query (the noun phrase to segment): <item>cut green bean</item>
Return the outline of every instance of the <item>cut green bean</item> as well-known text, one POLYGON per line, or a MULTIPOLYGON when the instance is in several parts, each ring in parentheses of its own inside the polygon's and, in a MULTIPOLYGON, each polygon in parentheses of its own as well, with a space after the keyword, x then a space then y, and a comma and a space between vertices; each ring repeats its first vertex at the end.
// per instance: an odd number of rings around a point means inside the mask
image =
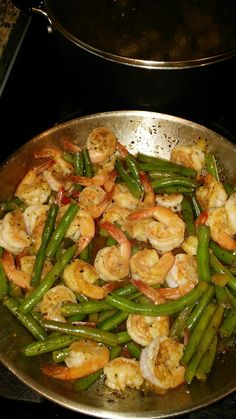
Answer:
POLYGON ((61 349, 55 350, 52 353, 52 358, 53 362, 58 363, 60 363, 64 361, 65 359, 69 354, 69 347, 66 347, 61 349))
POLYGON ((94 175, 94 171, 90 156, 89 151, 87 148, 83 148, 82 151, 83 159, 84 173, 85 177, 87 177, 92 178, 94 175))
POLYGON ((79 209, 78 205, 74 203, 72 203, 68 208, 62 218, 60 222, 57 226, 50 238, 48 245, 45 252, 46 253, 46 257, 50 258, 54 257, 63 239, 68 228, 75 217, 79 209))
POLYGON ((196 195, 193 195, 189 198, 193 209, 193 214, 194 212, 195 219, 198 218, 202 211, 202 209, 195 196, 196 195))
POLYGON ((232 307, 232 308, 236 309, 236 298, 226 286, 225 288, 224 288, 228 299, 232 307))
POLYGON ((80 314, 89 314, 104 311, 111 310, 113 307, 103 301, 87 301, 89 302, 79 303, 65 303, 61 308, 61 313, 66 317, 72 316, 80 314))
POLYGON ((215 286, 215 293, 217 302, 222 305, 226 308, 230 308, 231 306, 231 305, 228 298, 224 287, 215 286))
POLYGON ((135 302, 129 300, 123 297, 116 295, 113 293, 107 296, 105 300, 109 305, 114 307, 120 310, 128 313, 139 314, 147 316, 154 316, 168 315, 175 314, 179 312, 185 307, 194 303, 199 300, 203 293, 207 291, 208 285, 205 281, 200 281, 195 288, 185 295, 181 297, 177 300, 162 304, 157 305, 153 304, 146 304, 142 305, 135 302))
POLYGON ((8 309, 20 322, 37 340, 42 341, 46 339, 47 335, 47 334, 45 330, 35 318, 30 314, 21 314, 18 309, 19 309, 19 304, 17 301, 10 297, 6 297, 3 301, 3 305, 7 307, 8 309))
POLYGON ((127 331, 123 331, 116 333, 117 342, 119 345, 124 344, 130 341, 131 339, 131 338, 128 333, 127 331))
MULTIPOLYGON (((176 173, 170 172, 166 172, 163 170, 152 170, 154 171, 149 171, 149 173, 151 180, 153 180, 163 178, 171 178, 176 177, 176 173)), ((186 179, 186 176, 182 176, 183 179, 186 179)), ((181 177, 179 174, 178 177, 181 177)))
POLYGON ((210 227, 203 224, 199 224, 197 233, 198 237, 197 256, 197 266, 199 279, 208 282, 212 281, 211 280, 211 276, 209 258, 209 252, 210 232, 210 227))
POLYGON ((181 186, 189 188, 196 188, 198 185, 198 183, 191 179, 182 177, 174 177, 172 178, 168 178, 158 179, 151 182, 151 185, 154 190, 161 188, 164 188, 172 186, 181 186))
POLYGON ((227 309, 226 315, 223 321, 219 330, 219 332, 220 336, 228 338, 232 336, 235 332, 236 326, 236 309, 229 309, 228 311, 227 309))
POLYGON ((214 155, 215 154, 209 153, 207 155, 206 153, 205 160, 206 166, 208 173, 212 175, 217 181, 218 182, 220 182, 220 178, 217 165, 216 159, 214 155))
POLYGON ((75 381, 74 386, 74 388, 76 392, 88 390, 87 389, 90 387, 99 379, 103 376, 104 372, 104 370, 103 369, 99 369, 99 370, 93 373, 79 379, 75 381))
POLYGON ((191 196, 194 192, 194 188, 187 187, 178 185, 174 186, 172 186, 156 188, 154 190, 156 194, 183 194, 189 196, 191 196))
POLYGON ((71 260, 75 254, 77 250, 77 245, 73 245, 67 249, 62 256, 61 260, 56 262, 55 264, 38 286, 32 293, 25 298, 19 308, 19 311, 24 314, 30 312, 39 302, 42 298, 45 293, 51 288, 56 281, 67 265, 71 260))
POLYGON ((186 228, 188 235, 195 235, 196 233, 196 228, 194 222, 194 217, 192 205, 187 197, 184 197, 181 203, 181 208, 183 216, 184 221, 186 225, 186 228))
POLYGON ((8 279, 6 275, 1 262, 0 263, 0 302, 8 293, 8 279))
POLYGON ((98 342, 106 344, 112 346, 116 346, 118 344, 116 335, 110 332, 91 327, 85 326, 77 326, 67 323, 60 322, 56 321, 44 321, 44 326, 46 330, 55 331, 61 333, 79 337, 87 339, 91 339, 98 342))
POLYGON ((73 342, 76 340, 76 336, 66 335, 62 335, 60 336, 50 337, 41 342, 33 342, 29 344, 22 348, 22 353, 26 356, 37 356, 41 354, 51 352, 67 347, 73 342))
POLYGON ((216 274, 217 273, 226 274, 228 277, 228 281, 227 285, 234 291, 236 291, 236 279, 232 274, 228 268, 220 262, 220 260, 214 255, 216 254, 211 253, 209 258, 210 264, 210 265, 216 274))
POLYGON ((141 162, 140 165, 141 170, 148 171, 162 169, 160 170, 164 170, 167 172, 173 172, 178 173, 185 176, 194 177, 197 175, 197 171, 195 169, 191 168, 171 162, 167 160, 156 157, 146 155, 142 153, 138 153, 137 158, 138 161, 141 162))
POLYGON ((199 381, 204 382, 207 380, 208 375, 211 371, 215 360, 217 355, 217 351, 218 341, 217 335, 215 335, 206 352, 203 356, 200 362, 196 372, 196 377, 199 381))
POLYGON ((192 310, 194 306, 195 305, 188 305, 190 306, 186 306, 178 315, 175 319, 170 329, 169 337, 177 341, 182 341, 184 337, 184 333, 186 328, 186 323, 192 310))
POLYGON ((126 320, 129 314, 122 311, 117 311, 119 312, 116 312, 110 317, 101 322, 98 327, 103 330, 110 331, 114 330, 114 329, 126 320))
POLYGON ((221 248, 219 245, 212 240, 210 240, 210 247, 213 251, 214 255, 223 263, 224 263, 233 267, 236 267, 236 252, 232 252, 226 249, 221 248))
POLYGON ((120 159, 117 159, 116 162, 116 168, 118 173, 122 180, 127 186, 130 191, 135 198, 140 199, 143 195, 143 191, 141 186, 139 182, 132 177, 123 166, 123 165, 120 159))
POLYGON ((215 290, 214 286, 209 285, 209 286, 205 293, 204 293, 199 301, 191 313, 186 321, 186 325, 189 331, 192 331, 196 325, 201 315, 205 309, 207 305, 211 302, 214 296, 215 292, 215 290))
POLYGON ((217 333, 222 321, 224 314, 224 310, 223 306, 219 305, 216 309, 212 318, 201 339, 195 353, 192 358, 186 369, 185 374, 185 379, 187 383, 191 383, 195 375, 200 362, 202 358, 208 349, 212 341, 217 333))
POLYGON ((226 182, 226 183, 223 184, 225 190, 229 198, 235 191, 235 190, 234 186, 226 182))
POLYGON ((139 173, 140 169, 139 170, 139 165, 136 159, 132 154, 128 153, 126 157, 125 158, 125 163, 131 176, 140 184, 141 190, 142 188, 140 181, 139 173))
POLYGON ((187 344, 184 350, 184 353, 181 362, 183 365, 187 365, 191 359, 195 352, 200 340, 208 326, 211 320, 216 309, 216 305, 212 303, 209 303, 202 314, 197 324, 193 330, 191 334, 187 344))
POLYGON ((42 235, 42 242, 36 257, 33 269, 31 284, 33 287, 37 286, 40 282, 42 272, 46 256, 46 249, 54 229, 56 218, 58 213, 59 207, 58 205, 54 203, 50 207, 47 218, 42 235))
POLYGON ((132 357, 138 360, 140 359, 142 349, 136 342, 132 341, 127 343, 127 348, 129 352, 132 357))

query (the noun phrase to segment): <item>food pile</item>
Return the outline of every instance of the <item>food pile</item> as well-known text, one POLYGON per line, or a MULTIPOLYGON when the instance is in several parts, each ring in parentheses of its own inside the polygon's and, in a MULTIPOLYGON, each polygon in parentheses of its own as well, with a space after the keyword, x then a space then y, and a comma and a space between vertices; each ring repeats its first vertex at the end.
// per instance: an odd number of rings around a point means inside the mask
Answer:
POLYGON ((214 155, 207 151, 206 142, 201 139, 193 146, 176 146, 171 152, 169 161, 140 153, 134 155, 121 144, 112 131, 105 127, 97 127, 91 131, 83 148, 65 138, 62 148, 43 148, 34 153, 35 164, 20 181, 12 198, 1 203, 0 238, 0 298, 3 304, 28 331, 33 338, 20 350, 25 357, 34 357, 47 353, 51 361, 42 357, 41 371, 53 379, 70 381, 76 391, 86 390, 99 379, 112 390, 123 392, 129 389, 152 391, 162 394, 185 383, 189 384, 194 380, 206 381, 221 349, 234 345, 236 326, 236 240, 236 192, 233 185, 220 178, 217 161, 214 155))

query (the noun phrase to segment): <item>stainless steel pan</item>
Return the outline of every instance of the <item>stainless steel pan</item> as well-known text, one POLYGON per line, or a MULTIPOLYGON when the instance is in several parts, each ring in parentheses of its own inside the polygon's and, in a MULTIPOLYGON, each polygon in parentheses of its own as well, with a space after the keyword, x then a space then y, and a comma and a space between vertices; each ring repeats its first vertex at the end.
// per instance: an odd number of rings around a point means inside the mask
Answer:
MULTIPOLYGON (((71 385, 52 380, 41 374, 40 369, 41 357, 25 358, 21 355, 20 348, 33 339, 24 327, 0 304, 0 361, 7 367, 25 384, 46 398, 58 404, 78 412, 101 418, 162 418, 175 416, 202 408, 218 400, 235 391, 236 387, 235 367, 236 363, 236 352, 233 348, 223 360, 217 360, 216 365, 207 382, 203 384, 194 382, 190 387, 183 386, 164 395, 151 394, 143 396, 140 392, 131 391, 119 396, 100 384, 84 392, 76 394, 71 385)), ((32 152, 49 144, 60 146, 64 138, 68 138, 73 141, 77 140, 82 145, 92 128, 99 126, 105 126, 113 130, 121 142, 127 146, 132 153, 139 151, 150 154, 155 154, 168 159, 171 149, 177 144, 191 145, 200 137, 206 139, 209 145, 209 150, 214 152, 221 163, 221 176, 227 175, 230 182, 236 183, 236 147, 230 142, 218 134, 204 127, 183 119, 163 114, 141 111, 116 111, 107 113, 102 113, 75 119, 44 132, 25 144, 12 155, 0 168, 0 200, 9 198, 12 194, 20 179, 33 163, 32 152)))

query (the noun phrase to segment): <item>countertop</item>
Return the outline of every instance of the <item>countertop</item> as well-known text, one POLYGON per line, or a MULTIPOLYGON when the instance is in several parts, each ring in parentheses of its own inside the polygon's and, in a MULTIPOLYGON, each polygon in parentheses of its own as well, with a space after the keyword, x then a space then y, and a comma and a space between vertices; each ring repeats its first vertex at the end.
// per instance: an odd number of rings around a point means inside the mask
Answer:
POLYGON ((0 88, 5 83, 10 71, 16 56, 21 44, 21 41, 28 23, 29 17, 27 16, 18 9, 11 0, 0 0, 0 88))

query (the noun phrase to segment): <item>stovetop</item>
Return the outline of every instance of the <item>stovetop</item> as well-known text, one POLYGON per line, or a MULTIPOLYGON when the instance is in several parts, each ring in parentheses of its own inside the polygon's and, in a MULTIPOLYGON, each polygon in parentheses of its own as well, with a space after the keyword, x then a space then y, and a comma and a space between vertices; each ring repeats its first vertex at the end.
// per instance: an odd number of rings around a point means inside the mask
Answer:
MULTIPOLYGON (((135 109, 163 112, 185 118, 204 125, 214 130, 236 142, 236 130, 234 108, 236 88, 236 81, 234 77, 229 89, 224 92, 219 92, 219 97, 214 106, 209 107, 205 104, 197 103, 188 110, 141 107, 134 104, 119 101, 90 90, 89 85, 81 85, 79 89, 73 89, 73 80, 69 79, 67 72, 67 63, 60 59, 51 34, 48 33, 46 21, 42 21, 42 17, 33 16, 19 53, 7 82, 0 101, 1 129, 1 157, 2 161, 19 146, 36 135, 57 124, 76 117, 105 111, 135 109)), ((26 387, 4 367, 0 365, 0 393, 1 417, 25 418, 34 416, 39 417, 64 419, 78 417, 78 413, 67 410, 45 399, 26 387), (3 413, 4 407, 7 413, 3 413)), ((185 415, 185 419, 204 419, 209 417, 220 418, 231 418, 236 417, 236 394, 232 394, 204 409, 185 415)))

